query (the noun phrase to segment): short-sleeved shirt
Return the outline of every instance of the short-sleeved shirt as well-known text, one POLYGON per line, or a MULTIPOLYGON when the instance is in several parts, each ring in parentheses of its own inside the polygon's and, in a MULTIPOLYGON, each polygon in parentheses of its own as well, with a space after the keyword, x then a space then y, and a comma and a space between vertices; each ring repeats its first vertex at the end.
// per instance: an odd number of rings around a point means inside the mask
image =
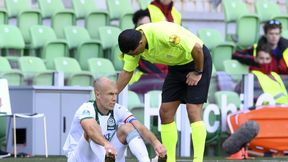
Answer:
MULTIPOLYGON (((93 103, 95 102, 89 102, 82 104, 80 107, 76 112, 73 119, 70 130, 65 143, 63 149, 66 155, 68 155, 71 151, 75 150, 81 137, 82 137, 83 131, 82 127, 80 123, 81 121, 86 119, 89 118, 94 118, 96 121, 96 112, 93 103)), ((128 111, 128 109, 118 104, 115 104, 113 111, 107 115, 103 115, 97 111, 98 120, 98 124, 100 124, 102 133, 104 137, 108 140, 116 133, 117 127, 120 123, 123 123, 130 122, 130 120, 134 119, 134 117, 132 113, 128 111)))
POLYGON ((188 30, 181 26, 170 22, 162 21, 163 22, 150 23, 139 26, 136 30, 140 30, 143 31, 148 43, 148 49, 145 49, 143 53, 134 57, 126 54, 124 56, 124 65, 123 69, 130 72, 135 70, 138 65, 139 60, 141 55, 143 59, 144 59, 152 63, 158 63, 167 65, 172 66, 179 65, 183 65, 193 61, 191 53, 193 48, 196 43, 200 44, 202 47, 203 42, 195 35, 188 30))

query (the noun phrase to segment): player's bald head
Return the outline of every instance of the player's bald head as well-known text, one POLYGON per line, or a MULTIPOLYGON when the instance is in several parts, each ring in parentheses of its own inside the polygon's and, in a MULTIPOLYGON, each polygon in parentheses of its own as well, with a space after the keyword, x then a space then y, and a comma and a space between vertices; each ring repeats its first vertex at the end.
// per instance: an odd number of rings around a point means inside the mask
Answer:
POLYGON ((101 91, 111 87, 116 86, 116 85, 115 81, 112 80, 106 77, 101 77, 97 79, 94 81, 94 87, 96 91, 101 91))

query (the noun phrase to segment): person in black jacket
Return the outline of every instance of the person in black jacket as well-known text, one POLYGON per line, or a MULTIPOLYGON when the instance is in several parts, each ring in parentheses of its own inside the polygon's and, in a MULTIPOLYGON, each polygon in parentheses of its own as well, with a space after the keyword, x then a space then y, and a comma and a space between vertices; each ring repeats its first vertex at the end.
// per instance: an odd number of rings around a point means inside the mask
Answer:
POLYGON ((277 20, 270 20, 264 24, 263 31, 264 29, 264 34, 260 39, 259 38, 258 45, 260 45, 268 43, 272 48, 272 53, 274 57, 278 60, 281 59, 284 51, 288 46, 288 40, 282 37, 281 38, 282 27, 281 22, 277 20))
POLYGON ((275 59, 276 61, 276 65, 278 66, 277 70, 279 74, 288 74, 288 67, 287 69, 288 62, 286 63, 283 57, 284 50, 285 51, 288 47, 288 40, 282 37, 281 38, 282 27, 281 22, 277 20, 270 20, 265 23, 263 27, 264 33, 264 34, 259 40, 257 44, 252 47, 248 49, 245 49, 241 51, 236 51, 232 56, 232 58, 237 60, 242 63, 249 65, 255 65, 256 49, 258 45, 258 47, 267 44, 272 48, 271 53, 274 61, 275 59))

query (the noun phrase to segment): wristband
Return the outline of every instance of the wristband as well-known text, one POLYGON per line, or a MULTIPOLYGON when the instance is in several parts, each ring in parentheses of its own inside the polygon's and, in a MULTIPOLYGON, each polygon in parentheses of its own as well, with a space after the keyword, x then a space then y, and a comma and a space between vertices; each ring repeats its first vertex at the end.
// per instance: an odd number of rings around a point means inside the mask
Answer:
POLYGON ((203 71, 194 70, 195 74, 198 75, 202 75, 203 73, 203 71))

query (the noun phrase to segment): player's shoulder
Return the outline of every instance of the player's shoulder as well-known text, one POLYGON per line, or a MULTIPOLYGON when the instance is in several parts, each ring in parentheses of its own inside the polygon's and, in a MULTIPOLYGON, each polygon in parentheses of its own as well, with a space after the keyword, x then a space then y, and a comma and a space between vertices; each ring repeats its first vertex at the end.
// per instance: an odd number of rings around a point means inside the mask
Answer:
POLYGON ((116 103, 114 106, 114 111, 121 111, 126 110, 128 109, 124 106, 120 104, 116 103))
POLYGON ((94 110, 94 104, 93 106, 94 102, 90 101, 84 103, 79 107, 78 112, 82 112, 84 110, 90 110, 88 111, 94 110))

